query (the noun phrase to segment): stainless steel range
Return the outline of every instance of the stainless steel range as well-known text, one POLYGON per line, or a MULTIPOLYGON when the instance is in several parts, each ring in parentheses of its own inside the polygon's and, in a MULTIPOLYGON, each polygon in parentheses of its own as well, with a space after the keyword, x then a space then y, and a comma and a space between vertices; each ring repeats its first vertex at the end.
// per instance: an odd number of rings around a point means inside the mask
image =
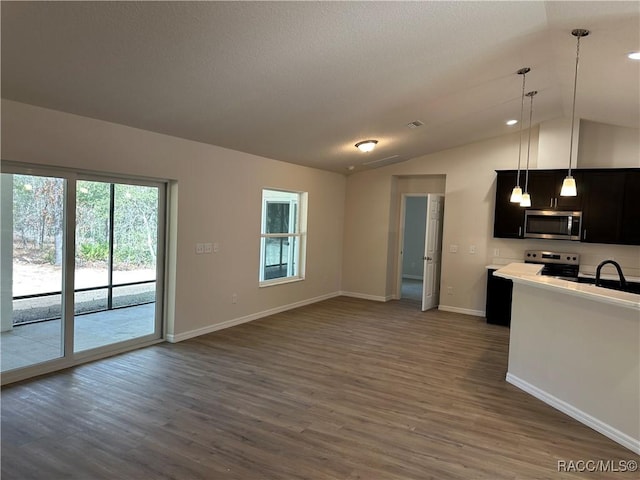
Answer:
POLYGON ((579 267, 579 254, 573 253, 552 252, 548 251, 529 250, 525 252, 524 259, 525 263, 532 263, 544 265, 540 275, 545 275, 572 281, 578 281, 579 267))

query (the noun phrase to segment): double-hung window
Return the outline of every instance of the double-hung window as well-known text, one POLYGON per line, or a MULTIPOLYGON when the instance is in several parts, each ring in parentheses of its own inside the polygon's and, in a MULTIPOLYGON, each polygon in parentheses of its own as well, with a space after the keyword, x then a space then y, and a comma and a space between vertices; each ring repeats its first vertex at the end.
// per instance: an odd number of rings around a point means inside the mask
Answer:
POLYGON ((262 198, 261 237, 260 260, 260 285, 263 286, 304 279, 304 263, 306 244, 306 193, 267 189, 263 189, 262 198))

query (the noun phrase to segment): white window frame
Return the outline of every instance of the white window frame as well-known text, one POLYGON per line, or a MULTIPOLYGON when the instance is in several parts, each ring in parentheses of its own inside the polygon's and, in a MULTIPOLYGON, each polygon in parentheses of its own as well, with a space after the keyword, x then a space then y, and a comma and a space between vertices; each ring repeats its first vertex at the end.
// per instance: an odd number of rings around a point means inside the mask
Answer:
POLYGON ((262 201, 260 243, 259 286, 263 287, 300 281, 305 279, 306 243, 307 192, 295 191, 264 187, 262 191, 262 201), (265 280, 266 238, 289 238, 296 237, 297 248, 290 248, 288 252, 287 267, 287 276, 265 280), (290 203, 289 214, 289 232, 283 233, 266 233, 267 225, 267 206, 271 203, 286 203, 290 203), (298 265, 297 272, 294 276, 294 265, 298 265), (296 195, 298 199, 292 200, 290 195, 296 195), (296 207, 297 203, 297 218, 294 223, 296 207), (282 194, 279 200, 278 193, 282 194))

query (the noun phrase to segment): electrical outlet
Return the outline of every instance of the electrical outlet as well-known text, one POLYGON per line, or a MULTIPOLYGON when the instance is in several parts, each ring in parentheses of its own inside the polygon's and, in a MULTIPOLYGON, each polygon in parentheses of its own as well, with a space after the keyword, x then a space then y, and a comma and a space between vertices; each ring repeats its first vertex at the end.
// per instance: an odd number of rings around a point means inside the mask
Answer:
POLYGON ((452 286, 448 286, 447 289, 447 295, 453 295, 453 288, 452 286))
POLYGON ((499 257, 500 253, 500 252, 499 248, 494 248, 493 252, 493 256, 495 257, 499 257))
POLYGON ((204 252, 204 244, 200 243, 197 243, 196 246, 196 254, 203 254, 204 252))
POLYGON ((458 251, 458 245, 452 244, 451 244, 449 249, 450 253, 457 253, 458 251))
POLYGON ((476 246, 474 245, 470 245, 469 250, 469 254, 475 254, 476 252, 476 246))
POLYGON ((234 293, 231 300, 232 304, 237 304, 238 296, 238 295, 234 293))

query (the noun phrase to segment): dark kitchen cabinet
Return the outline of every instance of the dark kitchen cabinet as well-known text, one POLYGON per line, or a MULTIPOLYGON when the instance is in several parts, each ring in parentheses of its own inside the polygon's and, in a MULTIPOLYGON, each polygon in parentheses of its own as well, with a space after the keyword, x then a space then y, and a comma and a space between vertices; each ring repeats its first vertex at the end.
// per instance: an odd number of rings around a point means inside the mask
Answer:
POLYGON ((529 183, 529 192, 531 196, 532 206, 533 209, 548 209, 574 211, 580 211, 582 202, 582 192, 580 186, 582 175, 579 171, 571 172, 578 185, 578 195, 574 197, 561 197, 560 193, 563 181, 567 174, 567 170, 535 170, 530 172, 529 183))
MULTIPOLYGON (((532 209, 568 211, 582 211, 582 220, 580 241, 590 243, 640 245, 640 202, 637 197, 640 193, 640 169, 626 168, 622 169, 580 169, 572 171, 577 185, 577 197, 560 197, 560 191, 562 182, 568 173, 566 169, 550 170, 533 170, 529 172, 529 183, 528 188, 532 201, 532 209)), ((510 194, 516 180, 516 170, 497 171, 497 181, 494 226, 494 238, 523 238, 525 209, 509 201, 510 194)), ((521 172, 520 184, 524 191, 525 181, 525 172, 521 172)))
MULTIPOLYGON (((516 184, 517 171, 501 171, 497 174, 494 219, 494 238, 522 238, 524 222, 524 209, 517 203, 510 202, 511 191, 516 184)), ((521 172, 520 186, 524 189, 524 172, 521 172)))
POLYGON ((622 242, 622 229, 623 203, 625 196, 625 172, 611 170, 605 171, 589 172, 578 185, 578 189, 582 187, 584 194, 581 241, 591 243, 611 243, 616 244, 622 242))
POLYGON ((621 243, 629 245, 640 245, 640 201, 638 197, 640 196, 640 171, 626 172, 625 179, 624 195, 622 207, 621 230, 621 243))
POLYGON ((510 326, 511 317, 513 281, 511 280, 499 277, 493 276, 494 269, 489 269, 488 272, 486 298, 486 319, 487 323, 505 326, 510 326))

